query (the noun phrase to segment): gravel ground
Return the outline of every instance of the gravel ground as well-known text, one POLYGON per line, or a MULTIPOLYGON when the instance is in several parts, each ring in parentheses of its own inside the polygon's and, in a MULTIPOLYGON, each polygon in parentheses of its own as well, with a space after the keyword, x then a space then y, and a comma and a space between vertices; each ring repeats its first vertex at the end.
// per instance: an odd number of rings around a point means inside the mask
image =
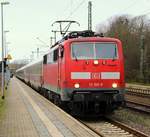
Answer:
POLYGON ((112 118, 124 123, 144 133, 148 135, 150 135, 150 115, 139 112, 137 112, 133 110, 128 109, 124 108, 126 109, 121 109, 114 112, 116 113, 112 114, 112 118))

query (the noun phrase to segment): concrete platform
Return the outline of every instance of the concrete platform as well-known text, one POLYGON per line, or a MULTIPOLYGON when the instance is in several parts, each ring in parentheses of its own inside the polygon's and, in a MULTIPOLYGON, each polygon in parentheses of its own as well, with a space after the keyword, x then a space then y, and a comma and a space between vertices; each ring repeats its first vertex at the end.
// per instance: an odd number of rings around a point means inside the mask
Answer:
POLYGON ((89 129, 72 117, 65 112, 37 93, 32 89, 14 77, 10 82, 8 90, 8 94, 6 98, 6 106, 4 118, 0 120, 0 137, 98 137, 98 135, 89 129))

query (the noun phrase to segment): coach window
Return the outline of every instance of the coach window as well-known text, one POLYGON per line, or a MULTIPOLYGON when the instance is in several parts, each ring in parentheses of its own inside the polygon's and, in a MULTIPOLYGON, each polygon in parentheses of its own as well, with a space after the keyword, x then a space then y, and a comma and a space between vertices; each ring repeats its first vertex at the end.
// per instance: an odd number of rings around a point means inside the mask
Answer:
POLYGON ((54 51, 54 55, 53 58, 54 56, 53 60, 55 63, 58 59, 58 49, 55 49, 54 51))
POLYGON ((44 55, 44 57, 43 64, 47 64, 47 55, 44 55))

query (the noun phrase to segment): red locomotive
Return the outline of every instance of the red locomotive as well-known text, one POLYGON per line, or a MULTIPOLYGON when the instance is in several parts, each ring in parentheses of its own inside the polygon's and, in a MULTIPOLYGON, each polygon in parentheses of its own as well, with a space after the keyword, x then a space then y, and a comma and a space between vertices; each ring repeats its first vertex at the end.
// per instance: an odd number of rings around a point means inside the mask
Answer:
POLYGON ((124 72, 124 59, 123 55, 122 46, 120 40, 113 38, 108 38, 96 35, 91 31, 82 31, 78 32, 72 32, 65 36, 62 40, 58 42, 53 46, 51 48, 48 53, 44 55, 42 59, 35 62, 29 64, 23 67, 16 71, 17 77, 23 80, 30 85, 35 88, 41 93, 56 104, 59 105, 64 105, 68 107, 71 112, 83 114, 87 114, 97 113, 95 114, 109 113, 120 106, 124 103, 124 93, 125 89, 124 72))

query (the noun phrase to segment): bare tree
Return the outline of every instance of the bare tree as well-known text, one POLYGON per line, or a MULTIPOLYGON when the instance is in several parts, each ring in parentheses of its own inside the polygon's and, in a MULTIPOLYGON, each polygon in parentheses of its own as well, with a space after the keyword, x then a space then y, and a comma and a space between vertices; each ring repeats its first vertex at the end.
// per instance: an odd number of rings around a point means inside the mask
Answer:
POLYGON ((140 64, 141 58, 140 60, 141 55, 141 51, 140 53, 141 47, 141 38, 142 34, 144 37, 143 44, 144 48, 143 67, 144 81, 150 81, 150 40, 149 42, 150 36, 150 21, 144 16, 132 17, 128 15, 122 15, 124 16, 120 16, 112 18, 109 20, 109 24, 107 29, 104 30, 106 30, 105 35, 110 37, 114 37, 119 39, 121 40, 123 44, 123 48, 125 57, 125 65, 126 79, 129 80, 139 81, 140 79, 139 75, 140 71, 140 64))

